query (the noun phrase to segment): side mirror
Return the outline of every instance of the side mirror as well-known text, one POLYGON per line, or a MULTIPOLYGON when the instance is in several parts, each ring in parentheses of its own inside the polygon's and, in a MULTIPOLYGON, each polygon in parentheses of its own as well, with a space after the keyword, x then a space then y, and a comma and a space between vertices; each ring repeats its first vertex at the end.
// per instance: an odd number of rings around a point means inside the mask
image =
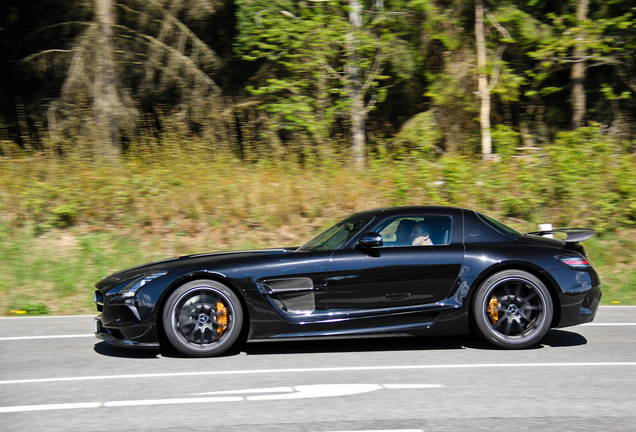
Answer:
POLYGON ((375 232, 369 232, 362 235, 358 243, 360 247, 365 248, 369 248, 378 247, 383 245, 383 240, 381 235, 375 232))

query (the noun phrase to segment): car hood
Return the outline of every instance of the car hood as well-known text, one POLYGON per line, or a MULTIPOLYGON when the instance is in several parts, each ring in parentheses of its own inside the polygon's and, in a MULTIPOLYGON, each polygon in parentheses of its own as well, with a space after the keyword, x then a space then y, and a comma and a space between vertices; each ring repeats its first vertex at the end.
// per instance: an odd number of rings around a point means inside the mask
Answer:
POLYGON ((191 255, 178 257, 144 264, 119 271, 105 277, 95 285, 97 289, 104 290, 109 289, 124 282, 161 271, 167 270, 168 271, 185 267, 195 267, 199 264, 205 264, 206 267, 215 262, 225 261, 229 259, 240 261, 248 260, 254 257, 261 257, 264 255, 273 255, 292 252, 297 248, 278 248, 276 249, 208 253, 191 255))

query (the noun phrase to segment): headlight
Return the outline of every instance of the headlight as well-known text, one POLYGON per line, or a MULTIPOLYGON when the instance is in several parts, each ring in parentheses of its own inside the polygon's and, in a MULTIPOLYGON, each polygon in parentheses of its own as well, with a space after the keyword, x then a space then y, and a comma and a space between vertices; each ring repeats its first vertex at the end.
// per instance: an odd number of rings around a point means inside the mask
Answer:
POLYGON ((164 270, 155 273, 149 274, 133 280, 119 291, 119 295, 124 298, 130 298, 134 297, 137 291, 146 284, 153 280, 163 276, 169 272, 164 270))

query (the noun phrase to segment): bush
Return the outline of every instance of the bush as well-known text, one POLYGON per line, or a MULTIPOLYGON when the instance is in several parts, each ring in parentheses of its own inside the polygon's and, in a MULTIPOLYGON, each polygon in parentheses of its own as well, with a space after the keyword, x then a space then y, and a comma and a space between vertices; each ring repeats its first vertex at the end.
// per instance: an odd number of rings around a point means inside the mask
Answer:
MULTIPOLYGON (((497 148, 504 153, 501 162, 488 162, 462 155, 427 156, 426 150, 413 148, 395 158, 380 147, 365 171, 350 170, 346 159, 335 151, 303 158, 270 159, 247 163, 197 143, 170 141, 170 145, 137 146, 118 166, 104 166, 81 157, 0 156, 0 247, 4 254, 0 267, 0 313, 21 308, 29 313, 76 313, 92 309, 90 286, 109 272, 151 260, 201 251, 300 245, 346 214, 378 206, 443 204, 467 207, 498 217, 524 232, 536 229, 536 223, 550 222, 556 227, 575 226, 592 227, 611 239, 611 233, 636 224, 636 155, 629 153, 631 146, 618 146, 596 126, 560 134, 554 143, 530 156, 518 157, 514 147, 515 133, 505 128, 496 131, 497 148)), ((621 286, 634 279, 632 254, 621 254, 628 260, 614 273, 615 264, 606 260, 610 283, 621 286)), ((625 252, 634 243, 615 242, 625 252)), ((602 235, 589 246, 605 245, 602 235)), ((616 297, 633 298, 617 292, 616 297)))
POLYGON ((350 170, 339 154, 328 153, 324 161, 316 156, 311 161, 265 160, 255 163, 244 163, 230 156, 215 154, 199 144, 189 153, 184 152, 185 143, 164 149, 153 147, 145 154, 139 148, 118 167, 104 167, 88 160, 24 158, 24 163, 0 159, 0 167, 5 174, 0 185, 2 220, 10 227, 31 229, 37 234, 60 228, 85 227, 98 231, 104 227, 153 232, 188 232, 226 224, 235 225, 249 224, 280 226, 298 218, 312 220, 339 217, 353 210, 384 205, 444 204, 464 206, 500 216, 530 222, 549 221, 556 225, 589 225, 600 231, 609 231, 636 223, 635 155, 628 154, 595 126, 559 134, 553 144, 529 157, 515 157, 513 146, 516 134, 500 127, 495 134, 499 147, 506 152, 501 162, 487 162, 461 155, 447 155, 428 159, 420 153, 394 160, 381 153, 364 173, 350 170))

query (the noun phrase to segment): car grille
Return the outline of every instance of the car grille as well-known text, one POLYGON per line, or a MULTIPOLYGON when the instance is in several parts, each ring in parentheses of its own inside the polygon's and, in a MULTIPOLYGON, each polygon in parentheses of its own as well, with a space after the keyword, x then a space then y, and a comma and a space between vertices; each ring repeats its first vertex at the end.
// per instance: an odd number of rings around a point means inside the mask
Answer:
POLYGON ((104 303, 103 302, 103 294, 101 291, 97 290, 98 291, 95 291, 94 299, 97 309, 98 312, 102 312, 104 303))

